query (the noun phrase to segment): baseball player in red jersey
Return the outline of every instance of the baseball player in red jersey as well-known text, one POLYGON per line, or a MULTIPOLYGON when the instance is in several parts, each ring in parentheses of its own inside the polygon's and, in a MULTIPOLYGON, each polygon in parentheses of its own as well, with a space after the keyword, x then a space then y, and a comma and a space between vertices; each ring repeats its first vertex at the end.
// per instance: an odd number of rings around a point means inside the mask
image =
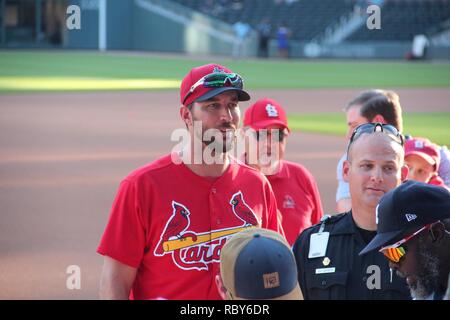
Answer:
POLYGON ((282 227, 289 244, 292 245, 302 230, 320 221, 323 211, 317 185, 314 178, 308 170, 299 164, 283 160, 289 131, 286 114, 280 104, 274 100, 265 98, 258 101, 246 110, 244 118, 244 128, 248 137, 256 137, 257 143, 254 141, 257 148, 250 151, 248 147, 245 156, 245 162, 263 172, 268 179, 276 196, 278 209, 280 210, 282 219, 282 227), (253 162, 250 156, 251 152, 258 155, 253 162), (266 160, 272 160, 263 162, 262 157, 264 153, 268 156, 266 160), (254 130, 254 134, 248 134, 249 129, 254 130))
POLYGON ((180 92, 181 104, 180 115, 190 134, 188 142, 182 152, 169 154, 131 173, 121 183, 111 211, 110 218, 97 251, 104 256, 104 265, 101 278, 100 298, 125 299, 220 299, 214 280, 219 271, 220 252, 227 239, 235 233, 253 226, 266 228, 281 232, 277 218, 277 209, 275 196, 267 179, 256 170, 231 158, 228 153, 232 146, 232 140, 240 119, 239 101, 249 100, 250 96, 244 91, 242 78, 225 67, 215 64, 211 64, 193 68, 183 79, 180 92), (216 142, 223 142, 222 147, 213 151, 220 161, 206 163, 203 158, 195 162, 195 140, 200 143, 202 151, 210 151, 213 140, 205 139, 203 133, 215 129, 216 142), (200 122, 201 133, 194 130, 196 121, 200 122))

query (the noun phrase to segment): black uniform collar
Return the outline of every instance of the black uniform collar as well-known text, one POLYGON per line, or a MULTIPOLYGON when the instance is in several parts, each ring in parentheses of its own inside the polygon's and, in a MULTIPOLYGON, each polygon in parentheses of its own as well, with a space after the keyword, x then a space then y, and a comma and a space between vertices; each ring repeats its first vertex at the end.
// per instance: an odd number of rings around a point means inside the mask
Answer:
POLYGON ((352 211, 350 210, 341 216, 341 218, 334 226, 333 231, 333 235, 354 234, 357 233, 357 228, 352 216, 352 211))

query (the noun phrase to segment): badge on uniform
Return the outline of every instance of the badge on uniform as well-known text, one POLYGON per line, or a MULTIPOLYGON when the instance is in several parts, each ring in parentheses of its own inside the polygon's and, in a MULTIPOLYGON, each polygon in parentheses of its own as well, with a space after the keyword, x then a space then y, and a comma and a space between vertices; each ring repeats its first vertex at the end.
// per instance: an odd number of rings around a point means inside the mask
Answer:
POLYGON ((332 273, 336 272, 336 268, 334 267, 330 267, 328 268, 318 268, 315 270, 315 274, 321 274, 332 273))
POLYGON ((325 256, 329 238, 329 232, 321 232, 317 233, 311 234, 310 241, 310 247, 309 249, 308 258, 314 258, 323 257, 325 256))

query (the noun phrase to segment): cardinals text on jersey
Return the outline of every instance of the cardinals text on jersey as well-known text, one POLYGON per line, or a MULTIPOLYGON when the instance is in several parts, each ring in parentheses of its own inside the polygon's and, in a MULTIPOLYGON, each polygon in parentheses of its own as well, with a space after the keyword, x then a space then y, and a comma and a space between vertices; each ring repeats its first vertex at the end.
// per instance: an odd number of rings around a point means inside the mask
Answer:
POLYGON ((244 223, 240 226, 220 229, 203 232, 194 232, 189 230, 190 220, 191 212, 186 206, 176 201, 172 201, 172 205, 173 213, 166 224, 159 241, 154 251, 154 256, 163 256, 167 254, 171 255, 174 262, 180 269, 187 270, 193 269, 198 270, 208 270, 208 264, 220 261, 220 252, 227 239, 235 233, 250 227, 262 225, 253 211, 246 203, 242 192, 238 190, 231 198, 229 202, 231 211, 244 223))

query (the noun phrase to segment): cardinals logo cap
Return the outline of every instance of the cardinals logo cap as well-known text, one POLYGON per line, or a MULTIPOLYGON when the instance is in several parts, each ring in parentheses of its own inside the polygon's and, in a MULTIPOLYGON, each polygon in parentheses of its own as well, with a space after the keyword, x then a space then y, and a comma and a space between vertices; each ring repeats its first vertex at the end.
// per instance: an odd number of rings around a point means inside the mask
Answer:
POLYGON ((250 100, 250 96, 247 92, 243 90, 243 80, 240 76, 229 69, 218 64, 209 64, 192 68, 182 81, 180 89, 180 101, 182 105, 186 106, 194 102, 199 101, 197 102, 205 101, 223 92, 232 90, 237 92, 239 101, 246 101, 250 100), (208 81, 208 77, 214 79, 208 81))
POLYGON ((302 300, 303 296, 298 283, 296 262, 292 252, 286 240, 279 234, 270 230, 258 228, 249 228, 247 230, 234 234, 225 244, 221 252, 221 260, 220 265, 223 284, 228 292, 228 296, 233 299, 265 299, 288 300, 302 300))
POLYGON ((259 100, 246 110, 244 117, 244 126, 249 126, 255 130, 266 129, 272 126, 277 125, 289 130, 286 113, 278 102, 272 99, 266 98, 259 100))
POLYGON ((361 255, 391 244, 410 233, 418 230, 425 225, 441 220, 450 218, 450 194, 447 189, 437 186, 415 181, 407 181, 394 189, 391 190, 382 197, 377 208, 377 234, 372 240, 360 253, 361 255))
POLYGON ((438 146, 425 138, 421 138, 417 137, 415 138, 411 138, 405 141, 405 158, 410 155, 416 155, 424 159, 428 163, 435 167, 436 172, 439 168, 440 160, 440 156, 438 146))

